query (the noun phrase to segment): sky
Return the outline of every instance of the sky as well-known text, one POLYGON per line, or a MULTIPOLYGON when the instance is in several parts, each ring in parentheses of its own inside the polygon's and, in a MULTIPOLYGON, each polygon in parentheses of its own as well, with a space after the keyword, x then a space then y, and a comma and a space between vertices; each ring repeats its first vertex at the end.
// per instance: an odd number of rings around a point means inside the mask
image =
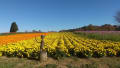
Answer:
POLYGON ((28 31, 37 30, 46 31, 57 31, 65 29, 69 29, 76 28, 84 26, 91 24, 97 25, 110 24, 116 24, 116 22, 113 16, 115 16, 116 12, 118 12, 120 9, 120 0, 0 0, 0 33, 3 32, 9 32, 10 28, 12 22, 16 22, 19 28, 19 32, 23 32, 27 30, 28 31))

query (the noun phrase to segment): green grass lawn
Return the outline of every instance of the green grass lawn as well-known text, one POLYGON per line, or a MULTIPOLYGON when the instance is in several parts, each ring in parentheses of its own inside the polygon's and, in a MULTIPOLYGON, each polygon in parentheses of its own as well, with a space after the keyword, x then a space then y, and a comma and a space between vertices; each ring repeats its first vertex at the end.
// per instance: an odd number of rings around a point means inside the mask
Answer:
POLYGON ((111 57, 95 58, 87 58, 89 59, 84 58, 70 57, 64 58, 59 60, 51 59, 53 58, 48 58, 48 61, 44 62, 40 62, 36 60, 31 60, 24 58, 15 58, 11 57, 13 58, 4 57, 0 57, 0 68, 120 68, 120 57, 111 57))

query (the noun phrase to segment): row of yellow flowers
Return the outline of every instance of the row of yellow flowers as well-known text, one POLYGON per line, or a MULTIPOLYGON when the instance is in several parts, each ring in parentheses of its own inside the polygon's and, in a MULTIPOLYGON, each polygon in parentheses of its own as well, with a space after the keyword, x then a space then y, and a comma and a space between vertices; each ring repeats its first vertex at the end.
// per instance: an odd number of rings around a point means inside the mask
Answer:
MULTIPOLYGON (((95 57, 112 56, 120 56, 120 42, 115 42, 104 40, 101 41, 101 40, 88 39, 80 37, 72 33, 68 33, 67 32, 63 33, 48 33, 50 34, 46 36, 44 40, 45 40, 45 44, 44 49, 45 50, 48 52, 48 55, 53 57, 57 58, 65 56, 70 56, 87 57, 95 57)), ((0 46, 0 53, 1 55, 12 56, 25 57, 29 58, 33 58, 37 59, 39 54, 40 48, 40 43, 37 42, 36 39, 40 41, 42 39, 39 37, 35 38, 34 38, 30 40, 26 40, 20 41, 16 43, 5 44, 5 45, 0 46)))

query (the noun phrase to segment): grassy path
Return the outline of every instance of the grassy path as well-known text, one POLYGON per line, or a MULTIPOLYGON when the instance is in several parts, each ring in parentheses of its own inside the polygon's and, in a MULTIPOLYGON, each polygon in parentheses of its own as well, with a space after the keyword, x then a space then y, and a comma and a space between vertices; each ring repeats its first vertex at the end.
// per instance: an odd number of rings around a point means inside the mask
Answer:
POLYGON ((120 61, 120 57, 112 57, 96 58, 88 58, 90 59, 80 58, 72 57, 68 58, 64 58, 60 60, 55 60, 51 58, 50 59, 49 57, 47 62, 40 63, 39 61, 34 60, 30 60, 23 58, 12 58, 4 57, 0 57, 0 68, 120 68, 120 64, 119 66, 120 61))

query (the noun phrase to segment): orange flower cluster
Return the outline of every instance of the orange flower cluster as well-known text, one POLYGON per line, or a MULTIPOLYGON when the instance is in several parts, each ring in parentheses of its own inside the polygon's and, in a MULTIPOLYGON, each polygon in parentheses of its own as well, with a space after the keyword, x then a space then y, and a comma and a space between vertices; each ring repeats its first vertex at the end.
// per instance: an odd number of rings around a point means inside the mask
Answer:
POLYGON ((28 34, 22 34, 10 35, 4 36, 0 36, 0 45, 11 43, 14 43, 18 41, 31 39, 35 37, 37 37, 43 35, 47 35, 49 33, 30 33, 28 34))

